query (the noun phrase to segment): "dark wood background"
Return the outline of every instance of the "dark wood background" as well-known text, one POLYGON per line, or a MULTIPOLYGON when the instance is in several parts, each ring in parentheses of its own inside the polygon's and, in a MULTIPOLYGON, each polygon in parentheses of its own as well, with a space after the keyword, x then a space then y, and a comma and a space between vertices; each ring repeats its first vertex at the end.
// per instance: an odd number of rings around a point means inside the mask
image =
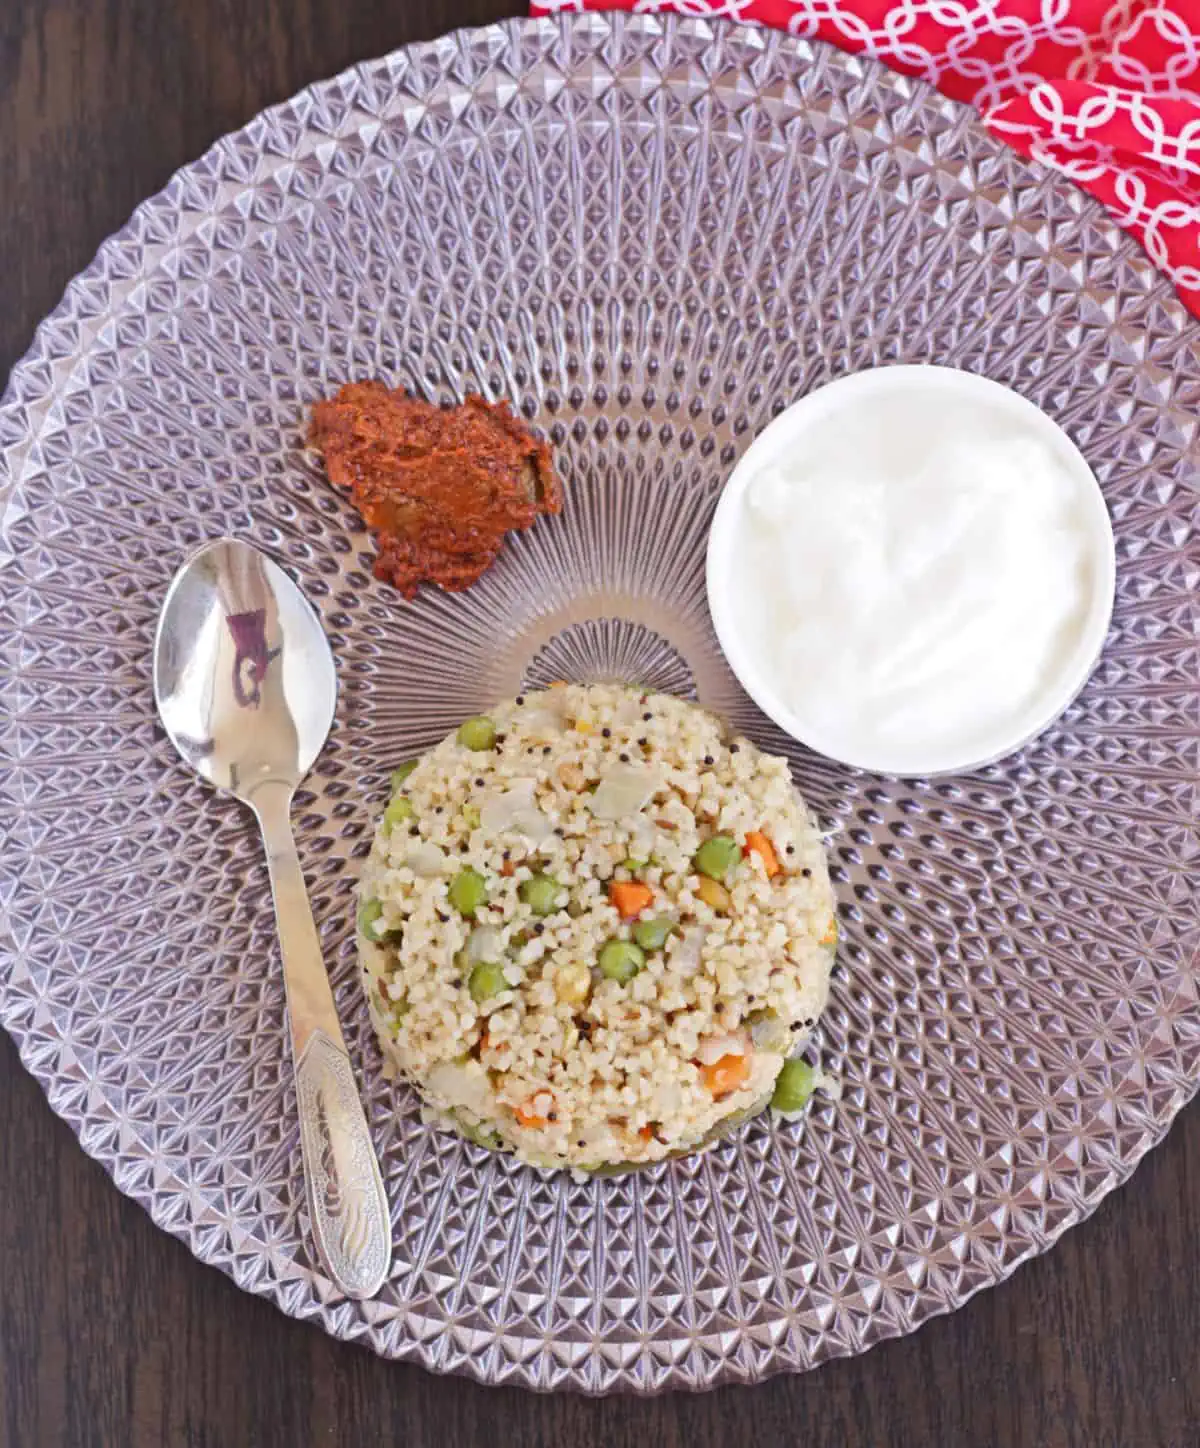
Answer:
MULTIPOLYGON (((1047 1256, 1021 1268, 1013 1280, 908 1338, 804 1376, 697 1396, 594 1401, 487 1389, 386 1362, 288 1319, 196 1261, 118 1192, 52 1113, 6 1037, 0 1036, 0 1444, 5 1448, 142 1448, 146 1445, 308 1445, 394 1443, 399 1448, 494 1444, 496 1448, 667 1448, 884 1445, 1008 1445, 1190 1448, 1200 1443, 1200 1110, 1190 1109, 1130 1182, 1047 1256)), ((130 210, 218 137, 311 81, 410 41, 520 12, 505 0, 0 0, 0 379, 28 346, 35 325, 130 210)))

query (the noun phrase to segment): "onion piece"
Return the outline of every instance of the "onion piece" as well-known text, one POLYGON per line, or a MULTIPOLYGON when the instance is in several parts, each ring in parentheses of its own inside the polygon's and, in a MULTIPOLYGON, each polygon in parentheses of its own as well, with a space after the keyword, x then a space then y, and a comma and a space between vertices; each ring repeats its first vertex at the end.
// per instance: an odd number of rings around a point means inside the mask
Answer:
POLYGON ((438 1062, 429 1070, 427 1078, 429 1088, 455 1107, 465 1108, 479 1115, 486 1115, 489 1098, 491 1094, 489 1079, 485 1070, 477 1061, 461 1062, 438 1062))
POLYGON ((519 834, 537 845, 554 832, 549 818, 536 806, 535 795, 536 781, 528 777, 515 781, 507 790, 490 792, 483 797, 480 804, 480 828, 490 839, 505 834, 519 834))
POLYGON ((686 975, 694 974, 700 967, 702 951, 708 933, 705 927, 693 926, 684 931, 683 935, 676 940, 669 956, 670 966, 686 975))
POLYGON ((789 1033, 780 1018, 773 1012, 768 1012, 759 1019, 751 1021, 750 1034, 753 1045, 756 1049, 782 1054, 788 1049, 790 1042, 789 1033))
POLYGON ((562 697, 564 691, 560 689, 551 689, 526 696, 526 703, 519 708, 514 720, 521 728, 535 738, 550 740, 564 731, 566 722, 565 701, 562 697))
POLYGON ((634 859, 647 860, 654 854, 657 841, 657 831, 652 821, 644 815, 639 813, 634 816, 630 823, 629 853, 634 859))
POLYGON ((616 764, 605 771, 590 802, 591 814, 598 820, 615 821, 636 815, 650 800, 659 787, 659 780, 656 770, 646 765, 616 764))
POLYGON ((749 1053, 749 1043, 742 1032, 708 1036, 701 1041, 697 1049, 696 1057, 704 1066, 711 1066, 727 1056, 742 1056, 749 1053))
POLYGON ((438 846, 430 842, 422 842, 409 852, 406 858, 407 865, 415 874, 424 878, 430 878, 441 874, 445 868, 446 860, 444 851, 438 846))
POLYGON ((501 932, 495 927, 485 925, 475 927, 468 938, 466 946, 466 957, 469 964, 498 962, 503 956, 503 946, 501 932))

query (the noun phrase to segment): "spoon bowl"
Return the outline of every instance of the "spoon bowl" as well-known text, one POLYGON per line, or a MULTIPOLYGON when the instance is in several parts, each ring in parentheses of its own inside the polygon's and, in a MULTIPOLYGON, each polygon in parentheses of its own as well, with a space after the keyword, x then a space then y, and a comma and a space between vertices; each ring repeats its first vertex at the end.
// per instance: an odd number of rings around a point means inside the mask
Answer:
POLYGON ((182 758, 209 782, 246 800, 265 778, 290 783, 294 788, 312 767, 332 725, 338 693, 333 656, 316 614, 295 584, 273 560, 238 539, 220 539, 201 547, 176 574, 162 607, 154 650, 154 689, 162 723, 182 758))
POLYGON ((387 1276, 391 1253, 390 1219, 380 1171, 341 1030, 291 830, 290 808, 294 791, 314 763, 332 725, 337 694, 335 662, 317 616, 297 586, 275 562, 241 540, 220 539, 203 546, 178 570, 164 601, 155 640, 153 677, 156 703, 164 727, 184 761, 211 784, 245 802, 256 814, 266 847, 284 971, 297 1090, 301 1144, 311 1224, 318 1251, 333 1281, 349 1297, 373 1296, 387 1276))

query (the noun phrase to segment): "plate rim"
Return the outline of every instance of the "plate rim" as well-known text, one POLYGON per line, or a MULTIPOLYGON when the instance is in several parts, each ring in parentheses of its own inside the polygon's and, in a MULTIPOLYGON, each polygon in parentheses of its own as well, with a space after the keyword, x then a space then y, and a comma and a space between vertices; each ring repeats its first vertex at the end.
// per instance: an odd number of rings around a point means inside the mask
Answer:
MULTIPOLYGON (((1149 1152, 1161 1144, 1181 1110, 1200 1092, 1200 1078, 1177 1088, 1134 1155, 1109 1171, 1085 1202, 1061 1205, 1050 1230, 1033 1236, 1023 1251, 988 1268, 984 1279, 958 1292, 952 1304, 927 1300, 913 1320, 893 1323, 873 1313, 862 1344, 840 1343, 797 1326, 773 1348, 766 1368, 747 1368, 726 1354, 713 1373, 697 1376, 681 1361, 672 1364, 660 1382, 640 1383, 629 1366, 621 1365, 599 1386, 588 1382, 577 1367, 565 1383, 540 1382, 536 1364, 546 1361, 546 1349, 507 1362, 502 1372, 484 1373, 476 1356, 467 1356, 448 1367, 432 1364, 423 1338, 410 1332, 388 1353, 355 1326, 357 1305, 320 1291, 320 1274, 300 1268, 294 1277, 271 1274, 261 1282, 246 1281, 257 1258, 231 1247, 227 1261, 211 1261, 201 1253, 194 1218, 171 1222, 161 1199, 119 1179, 129 1168, 128 1157, 88 1141, 97 1123, 81 1119, 79 1130, 57 1096, 64 1088, 61 1077, 36 1063, 36 1035, 14 1019, 7 975, 21 951, 0 950, 0 1022, 17 1047, 22 1066, 37 1083, 55 1116, 65 1123, 86 1155, 100 1165, 119 1192, 144 1210, 156 1227, 182 1243, 201 1265, 219 1270, 241 1289, 270 1302, 282 1312, 348 1342, 359 1342, 389 1360, 414 1363, 440 1375, 460 1376, 487 1386, 518 1386, 537 1392, 570 1391, 591 1397, 620 1392, 643 1397, 676 1390, 705 1391, 735 1383, 749 1384, 787 1373, 805 1372, 837 1358, 862 1355, 881 1343, 912 1334, 930 1320, 959 1310, 978 1294, 1007 1280, 1021 1265, 1050 1249, 1065 1232, 1087 1220, 1110 1194, 1127 1183, 1149 1152), (302 1281, 312 1292, 307 1308, 287 1304, 288 1292, 302 1281), (817 1341, 816 1350, 806 1358, 795 1350, 793 1336, 817 1341), (332 1302, 347 1324, 335 1330, 324 1315, 332 1302)), ((631 30, 652 34, 733 32, 750 48, 792 46, 827 58, 851 74, 878 76, 902 95, 917 92, 951 118, 969 117, 974 134, 1001 153, 1012 149, 988 132, 971 107, 940 94, 923 79, 903 75, 866 56, 850 54, 823 41, 728 20, 676 14, 562 11, 551 16, 517 17, 478 27, 463 27, 359 61, 261 110, 241 126, 220 136, 196 158, 177 167, 159 190, 140 202, 121 226, 102 241, 88 264, 70 279, 52 310, 37 325, 28 347, 13 366, 0 397, 0 424, 19 406, 32 406, 16 394, 40 365, 53 362, 52 341, 71 304, 127 245, 145 253, 138 225, 166 208, 176 211, 170 193, 255 128, 290 113, 304 101, 400 57, 436 56, 448 48, 494 36, 511 49, 519 33, 582 31, 595 35, 631 30)), ((1116 225, 1101 204, 1038 162, 1017 155, 1020 165, 1048 188, 1077 196, 1078 209, 1116 240, 1112 253, 1184 330, 1197 330, 1170 285, 1133 239, 1116 225)), ((35 446, 59 391, 53 378, 32 399, 37 425, 25 428, 16 448, 35 446)), ((14 468, 0 484, 0 527, 6 521, 19 475, 14 468)), ((407 1306, 387 1307, 374 1314, 366 1303, 366 1319, 413 1315, 407 1306)), ((172 1169, 168 1177, 180 1197, 187 1189, 172 1169)), ((1200 972, 1200 947, 1191 958, 1191 974, 1200 972)), ((124 304, 96 319, 98 327, 120 311, 124 304)), ((102 1114, 115 1120, 106 1098, 102 1114)))

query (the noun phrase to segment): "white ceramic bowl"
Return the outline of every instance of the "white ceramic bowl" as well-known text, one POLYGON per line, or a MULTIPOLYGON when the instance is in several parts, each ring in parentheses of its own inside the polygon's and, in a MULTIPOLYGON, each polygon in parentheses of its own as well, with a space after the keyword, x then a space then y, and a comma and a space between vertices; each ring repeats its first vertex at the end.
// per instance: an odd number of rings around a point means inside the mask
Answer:
MULTIPOLYGON (((881 367, 842 378, 797 401, 765 428, 735 467, 718 503, 710 533, 707 556, 707 595, 718 640, 735 674, 758 706, 791 736, 820 754, 872 772, 910 778, 967 771, 1008 755, 1051 726, 1080 691, 1097 662, 1111 619, 1115 585, 1115 554, 1112 528, 1101 490, 1085 459, 1061 428, 1034 404, 997 382, 957 369, 919 365, 881 367), (857 415, 866 423, 880 403, 910 398, 927 406, 931 398, 950 407, 982 403, 992 415, 1007 415, 1023 432, 1037 436, 1080 485, 1091 591, 1075 641, 1033 702, 974 741, 970 752, 945 746, 880 752, 869 758, 836 737, 828 737, 805 713, 805 694, 792 687, 790 702, 785 701, 731 605, 737 580, 737 535, 747 487, 778 454, 803 446, 803 434, 836 412, 852 426, 857 415)), ((823 683, 815 676, 804 684, 815 698, 823 683)))

